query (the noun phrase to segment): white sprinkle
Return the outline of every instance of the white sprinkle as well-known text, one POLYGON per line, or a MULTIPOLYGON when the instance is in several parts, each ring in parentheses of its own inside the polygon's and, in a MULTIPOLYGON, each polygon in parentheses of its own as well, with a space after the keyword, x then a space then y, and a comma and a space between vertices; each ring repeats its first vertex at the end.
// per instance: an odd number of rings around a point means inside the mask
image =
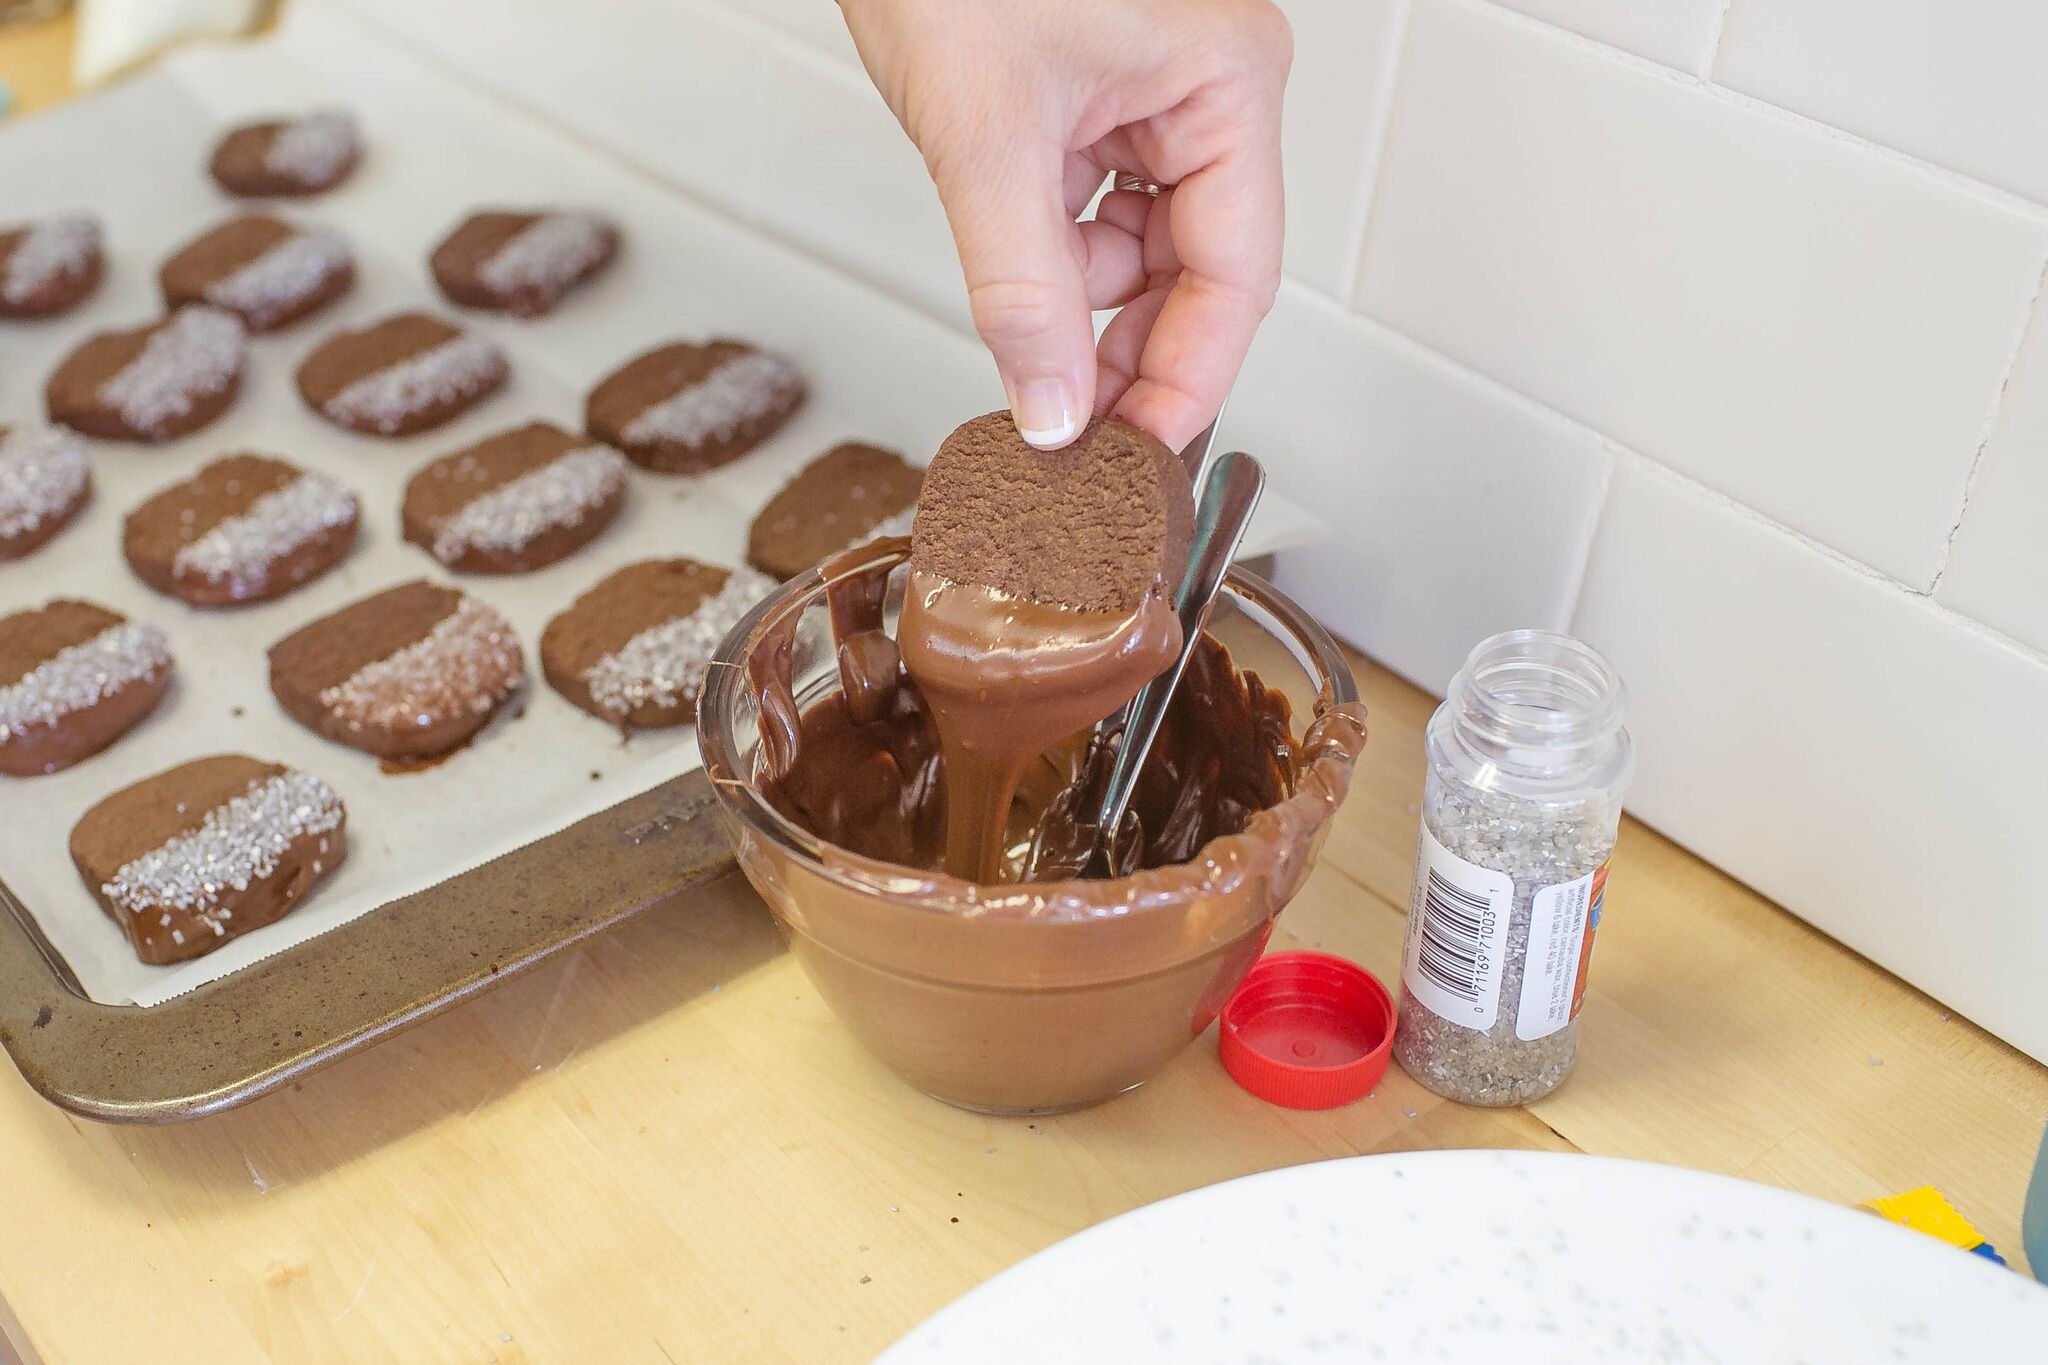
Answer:
POLYGON ((509 238, 478 269, 479 280, 495 292, 508 293, 522 289, 537 289, 555 295, 577 281, 606 254, 612 234, 611 224, 597 214, 581 213, 546 213, 509 238))
POLYGON ((320 703, 353 729, 425 727, 462 715, 488 712, 524 679, 523 657, 511 626, 502 615, 482 602, 465 596, 455 611, 439 621, 427 635, 385 657, 364 665, 347 679, 320 692, 320 703))
MULTIPOLYGON (((343 808, 334 791, 317 778, 294 769, 252 783, 245 793, 208 813, 202 824, 122 866, 101 888, 108 899, 135 915, 154 908, 191 911, 219 936, 222 920, 230 916, 220 903, 226 893, 242 891, 274 873, 283 854, 300 839, 334 829, 342 822, 343 808)), ((182 944, 182 935, 174 929, 173 940, 182 944)))
POLYGON ((792 361, 775 353, 751 351, 721 363, 701 379, 640 413, 623 429, 623 438, 633 445, 666 441, 696 447, 711 441, 729 439, 738 428, 793 404, 803 391, 802 377, 792 361))
POLYGON ((58 277, 83 274, 102 246, 98 221, 86 215, 73 213, 31 224, 8 257, 4 281, 0 281, 0 297, 10 304, 21 304, 58 277))
POLYGON ((246 335, 240 320, 230 314, 204 305, 184 308, 152 333, 136 357, 101 386, 99 397, 139 433, 155 434, 165 423, 188 413, 198 398, 218 393, 236 379, 243 365, 246 335))
POLYGON ((508 361, 498 347, 480 336, 466 333, 356 380, 327 402, 324 409, 331 418, 348 425, 366 425, 379 432, 391 434, 409 417, 430 406, 476 394, 496 383, 506 371, 508 361))
POLYGON ((48 520, 66 513, 84 492, 88 478, 88 465, 82 441, 75 434, 52 427, 19 427, 0 437, 0 542, 34 532, 48 520))
POLYGON ((303 473, 289 483, 260 496, 244 512, 224 519, 178 552, 173 561, 174 577, 195 578, 214 584, 227 583, 237 599, 262 587, 269 567, 318 535, 356 520, 359 511, 356 496, 337 482, 319 473, 303 473))
POLYGON ((164 633, 155 626, 124 621, 83 642, 66 647, 8 686, 0 687, 0 744, 36 728, 57 725, 68 715, 89 708, 107 696, 170 667, 172 660, 164 633))
POLYGON ((621 719, 642 706, 670 706, 695 698, 715 648, 744 615, 776 586, 772 580, 752 569, 733 570, 718 592, 702 601, 692 612, 641 631, 615 652, 604 657, 585 672, 584 680, 594 702, 608 713, 621 719))
POLYGON ((610 447, 595 445, 572 450, 472 500, 437 525, 432 551, 442 562, 451 564, 470 550, 519 550, 550 529, 575 525, 625 485, 628 462, 610 447))
POLYGON ((911 535, 916 509, 916 505, 912 504, 882 520, 868 530, 857 535, 848 542, 848 549, 885 538, 911 535))
POLYGON ((329 182, 358 151, 359 134, 353 117, 341 111, 320 111, 284 123, 273 136, 264 154, 264 168, 270 173, 309 187, 329 182))
POLYGON ((327 285, 332 278, 354 264, 350 250, 340 237, 325 231, 295 232, 230 274, 210 284, 204 292, 209 301, 244 316, 254 328, 265 329, 327 285))

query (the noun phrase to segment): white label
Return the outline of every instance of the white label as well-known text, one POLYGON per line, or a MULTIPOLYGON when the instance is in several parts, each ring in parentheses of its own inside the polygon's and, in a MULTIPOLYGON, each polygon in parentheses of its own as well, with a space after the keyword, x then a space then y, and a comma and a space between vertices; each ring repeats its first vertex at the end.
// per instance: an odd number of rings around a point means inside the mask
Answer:
POLYGON ((1533 898, 1531 923, 1516 1023, 1517 1037, 1532 1041, 1555 1032, 1569 1022, 1574 1010, 1575 990, 1597 871, 1572 881, 1543 888, 1533 898))
POLYGON ((1491 1028, 1496 1020, 1513 889, 1509 875, 1481 867, 1455 855, 1423 824, 1411 904, 1411 929, 1406 948, 1402 979, 1408 990, 1434 1013, 1447 1020, 1482 1032, 1491 1028))

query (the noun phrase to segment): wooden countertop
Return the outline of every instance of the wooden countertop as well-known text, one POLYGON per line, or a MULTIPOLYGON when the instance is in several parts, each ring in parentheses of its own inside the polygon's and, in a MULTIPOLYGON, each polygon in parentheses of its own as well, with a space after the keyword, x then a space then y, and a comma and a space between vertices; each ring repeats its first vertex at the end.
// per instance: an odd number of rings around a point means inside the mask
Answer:
MULTIPOLYGON (((1151 1085, 1092 1111, 1029 1123, 970 1115, 923 1098, 886 1073, 834 1021, 783 949, 759 901, 736 879, 687 912, 646 918, 275 1096, 213 1119, 167 1129, 105 1128, 61 1114, 0 1067, 0 1135, 10 1236, 0 1240, 0 1329, 26 1360, 462 1360, 864 1360, 961 1292, 1052 1241, 1134 1206, 1248 1172, 1351 1153, 1468 1146, 1585 1150, 1723 1171, 1846 1203, 1933 1183, 2013 1259, 2025 1183, 2048 1110, 2048 1072, 1646 829, 1629 823, 1616 856, 1588 1001, 1583 1061, 1565 1088, 1527 1111, 1474 1111, 1436 1100, 1395 1070, 1369 1100, 1325 1114, 1271 1109, 1235 1088, 1204 1037, 1151 1085)), ((1396 978, 1430 698, 1360 660, 1374 730, 1363 771, 1312 879, 1282 920, 1275 947, 1326 947, 1396 978)), ((62 93, 63 25, 0 36, 0 75, 30 104, 62 93)))

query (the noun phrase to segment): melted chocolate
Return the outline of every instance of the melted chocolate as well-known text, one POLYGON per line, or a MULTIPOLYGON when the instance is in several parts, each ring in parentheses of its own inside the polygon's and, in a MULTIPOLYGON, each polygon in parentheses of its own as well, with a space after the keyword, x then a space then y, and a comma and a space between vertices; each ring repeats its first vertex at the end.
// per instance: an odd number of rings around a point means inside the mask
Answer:
MULTIPOLYGON (((1090 832, 1071 813, 1091 809, 1105 772, 1109 749, 1089 743, 1093 722, 1142 684, 1161 641, 1154 621, 1086 617, 1014 602, 994 604, 1010 642, 998 665, 962 652, 959 632, 921 653, 914 643, 900 655, 882 628, 887 572, 850 573, 831 561, 823 566, 842 688, 797 715, 787 687, 794 631, 774 630, 749 653, 749 669, 763 712, 762 794, 778 811, 828 843, 868 859, 918 871, 958 873, 948 833, 957 818, 949 787, 957 784, 956 752, 979 764, 966 805, 974 864, 967 878, 985 885, 1073 877, 1085 860, 1090 832), (1056 686, 1022 646, 1047 628, 1048 621, 1069 643, 1059 660, 1082 663, 1092 687, 1056 686), (968 744, 956 750, 928 700, 935 675, 969 725, 968 744), (924 677, 912 682, 899 659, 920 659, 924 677)), ((1293 790, 1300 760, 1287 699, 1234 667, 1226 647, 1206 635, 1194 651, 1136 787, 1124 838, 1138 840, 1135 869, 1186 862, 1213 839, 1243 831, 1254 813, 1282 802, 1293 790)), ((907 632, 930 628, 911 608, 921 586, 914 581, 906 608, 907 632)), ((856 560, 872 563, 875 548, 865 546, 856 560)), ((992 602, 980 599, 970 609, 986 613, 992 602)))
POLYGON ((905 671, 919 688, 933 717, 946 763, 946 871, 985 884, 1001 880, 1010 807, 1025 770, 1046 750, 1116 711, 1178 655, 1180 628, 1159 584, 1133 612, 1088 612, 1011 597, 987 587, 957 583, 912 569, 897 633, 905 671))

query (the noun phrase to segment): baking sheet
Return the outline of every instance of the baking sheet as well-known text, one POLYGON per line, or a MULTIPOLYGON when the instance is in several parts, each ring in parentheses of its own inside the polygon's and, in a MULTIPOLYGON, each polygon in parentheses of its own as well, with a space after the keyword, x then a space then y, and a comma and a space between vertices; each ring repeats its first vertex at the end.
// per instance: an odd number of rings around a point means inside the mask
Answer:
MULTIPOLYGON (((253 115, 332 104, 356 112, 369 150, 352 180, 325 197, 280 206, 281 216, 337 228, 358 252, 358 286, 338 305, 279 334, 254 339, 242 398, 214 427, 160 448, 91 442, 95 492, 89 511, 42 551, 0 569, 0 614, 62 595, 87 597, 167 630, 178 661, 172 690, 154 715, 107 752, 59 775, 0 781, 0 872, 95 1001, 153 1005, 545 835, 698 765, 692 729, 619 736, 540 682, 535 648, 544 622, 607 572, 641 557, 680 554, 736 566, 755 510, 803 463, 837 441, 857 438, 895 447, 920 463, 958 420, 1002 403, 988 357, 968 338, 798 253, 774 243, 439 71, 333 10, 302 2, 275 36, 251 46, 193 49, 117 89, 0 130, 0 221, 83 207, 100 214, 109 232, 108 282, 78 313, 43 323, 0 323, 0 425, 42 420, 42 379, 84 335, 158 315, 155 267, 177 246, 239 208, 204 176, 202 163, 223 126, 253 115), (771 441, 729 467, 690 481, 636 471, 624 513, 594 545, 536 574, 500 577, 451 575, 397 531, 402 485, 422 463, 498 430, 541 417, 575 431, 586 389, 623 360, 666 340, 724 334, 754 340, 795 356, 813 386, 807 407, 771 441), (212 752, 241 752, 303 768, 328 780, 348 805, 350 859, 293 914, 187 965, 146 967, 86 892, 65 852, 71 824, 103 795, 179 762, 212 752), (340 431, 306 411, 291 383, 298 360, 332 330, 412 307, 457 314, 432 288, 423 259, 451 225, 477 206, 596 206, 622 222, 626 246, 616 265, 550 317, 530 322, 460 313, 512 356, 512 383, 456 423, 408 440, 377 440, 340 431), (528 648, 528 691, 465 750, 425 772, 383 774, 374 758, 324 741, 285 717, 268 692, 264 650, 297 626, 384 587, 419 576, 456 584, 505 612, 528 648), (363 533, 350 559, 326 577, 274 603, 207 613, 151 592, 118 554, 121 518, 144 497, 222 454, 245 450, 277 455, 339 477, 363 499, 363 533)), ((1304 543, 1322 529, 1305 511, 1269 494, 1245 543, 1247 556, 1304 543)))

